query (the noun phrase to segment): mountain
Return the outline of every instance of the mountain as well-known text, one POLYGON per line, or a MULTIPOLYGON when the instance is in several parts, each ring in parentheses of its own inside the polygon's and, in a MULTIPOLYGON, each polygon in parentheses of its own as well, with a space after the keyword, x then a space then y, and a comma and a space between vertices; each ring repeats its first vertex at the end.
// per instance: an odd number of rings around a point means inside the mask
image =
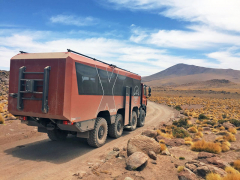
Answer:
POLYGON ((178 64, 152 75, 148 76, 142 78, 142 80, 145 84, 153 86, 169 86, 185 84, 203 81, 207 81, 215 79, 222 80, 228 80, 234 83, 240 83, 240 71, 231 69, 218 69, 201 67, 193 65, 182 64, 178 64))

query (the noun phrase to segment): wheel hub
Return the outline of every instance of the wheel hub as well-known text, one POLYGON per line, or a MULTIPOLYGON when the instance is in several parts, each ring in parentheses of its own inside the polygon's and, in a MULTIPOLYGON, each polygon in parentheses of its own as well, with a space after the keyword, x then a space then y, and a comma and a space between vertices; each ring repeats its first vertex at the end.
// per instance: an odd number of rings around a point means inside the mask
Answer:
POLYGON ((104 127, 102 126, 100 126, 98 133, 98 138, 101 139, 102 139, 102 138, 104 134, 104 127))

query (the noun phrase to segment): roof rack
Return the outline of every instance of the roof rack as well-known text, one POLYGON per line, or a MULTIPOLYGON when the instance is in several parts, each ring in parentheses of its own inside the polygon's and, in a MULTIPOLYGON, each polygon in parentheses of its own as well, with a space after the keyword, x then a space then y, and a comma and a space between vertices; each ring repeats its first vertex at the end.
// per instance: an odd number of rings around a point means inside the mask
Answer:
POLYGON ((119 69, 132 73, 138 75, 138 74, 132 72, 118 67, 115 65, 107 63, 97 59, 91 57, 77 52, 70 49, 67 49, 68 52, 70 52, 83 56, 96 61, 100 62, 113 67, 116 68, 117 67, 119 69))

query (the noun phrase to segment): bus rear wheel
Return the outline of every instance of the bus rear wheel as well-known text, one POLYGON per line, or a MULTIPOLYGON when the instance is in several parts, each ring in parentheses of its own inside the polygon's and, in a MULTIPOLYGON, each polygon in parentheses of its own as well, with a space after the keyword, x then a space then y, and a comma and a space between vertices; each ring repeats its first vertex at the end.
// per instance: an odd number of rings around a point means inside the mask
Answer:
POLYGON ((68 133, 69 132, 58 129, 55 129, 53 130, 48 130, 47 132, 49 139, 51 139, 53 141, 58 141, 65 140, 68 135, 68 133))
POLYGON ((135 111, 133 111, 132 114, 131 125, 130 130, 132 131, 136 129, 137 125, 137 115, 135 111))
POLYGON ((123 116, 121 114, 117 114, 116 117, 115 123, 111 124, 109 127, 109 136, 115 138, 117 138, 121 136, 123 132, 123 126, 124 128, 123 123, 123 116))
POLYGON ((144 126, 145 122, 145 115, 146 117, 145 112, 143 109, 140 109, 140 113, 139 118, 137 124, 138 127, 140 127, 144 126))
POLYGON ((90 146, 96 147, 100 147, 105 144, 107 138, 108 128, 107 122, 104 118, 100 117, 99 116, 96 120, 94 129, 89 132, 89 139, 88 137, 87 141, 90 146))

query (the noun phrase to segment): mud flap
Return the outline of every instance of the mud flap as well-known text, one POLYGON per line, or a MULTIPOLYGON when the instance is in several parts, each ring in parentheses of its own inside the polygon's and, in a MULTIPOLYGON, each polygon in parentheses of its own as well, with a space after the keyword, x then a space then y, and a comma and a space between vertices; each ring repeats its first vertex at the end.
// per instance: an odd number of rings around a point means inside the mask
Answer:
POLYGON ((131 89, 130 87, 126 87, 125 96, 125 115, 124 119, 125 117, 124 125, 127 125, 131 122, 129 121, 131 118, 131 89))

